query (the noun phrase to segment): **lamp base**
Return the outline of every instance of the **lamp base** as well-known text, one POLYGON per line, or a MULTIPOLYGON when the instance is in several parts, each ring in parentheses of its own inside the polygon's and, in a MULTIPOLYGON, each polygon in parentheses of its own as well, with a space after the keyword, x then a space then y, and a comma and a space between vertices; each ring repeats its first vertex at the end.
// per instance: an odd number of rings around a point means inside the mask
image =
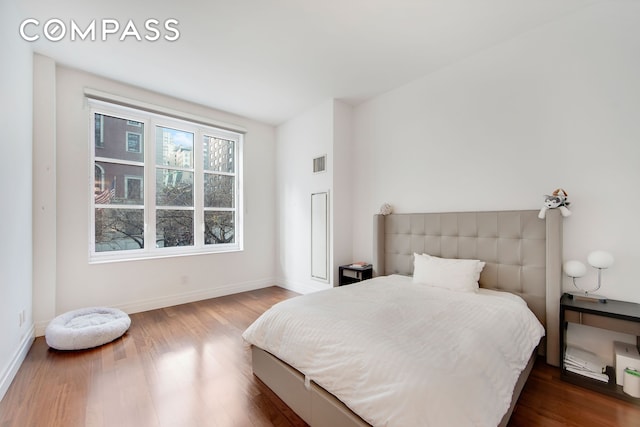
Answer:
POLYGON ((583 301, 597 303, 605 303, 607 302, 607 298, 603 296, 595 294, 590 294, 582 292, 578 293, 578 292, 574 293, 570 293, 569 296, 572 299, 579 301, 583 301))

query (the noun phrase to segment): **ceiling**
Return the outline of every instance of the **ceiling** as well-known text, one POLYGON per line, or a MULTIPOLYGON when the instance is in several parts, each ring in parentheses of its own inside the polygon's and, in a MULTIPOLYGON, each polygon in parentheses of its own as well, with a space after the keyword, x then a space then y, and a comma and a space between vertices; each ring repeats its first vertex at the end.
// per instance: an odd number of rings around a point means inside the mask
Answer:
POLYGON ((82 0, 19 0, 24 18, 37 18, 41 25, 27 27, 27 34, 42 34, 45 23, 52 18, 60 19, 67 28, 67 35, 60 41, 51 41, 43 36, 33 43, 34 51, 53 57, 57 62, 141 87, 275 125, 279 124, 327 99, 335 98, 354 105, 433 72, 593 4, 598 0, 288 0, 137 1, 113 0, 98 3, 82 0), (154 35, 143 26, 149 17, 160 20, 176 19, 180 38, 171 42, 162 37, 175 35, 161 28, 161 39, 154 41, 138 41, 131 35, 119 41, 128 20, 132 20, 141 37, 154 35), (97 23, 96 40, 69 40, 71 20, 83 31, 94 18, 97 23), (105 19, 116 19, 122 28, 102 42, 100 26, 105 19))

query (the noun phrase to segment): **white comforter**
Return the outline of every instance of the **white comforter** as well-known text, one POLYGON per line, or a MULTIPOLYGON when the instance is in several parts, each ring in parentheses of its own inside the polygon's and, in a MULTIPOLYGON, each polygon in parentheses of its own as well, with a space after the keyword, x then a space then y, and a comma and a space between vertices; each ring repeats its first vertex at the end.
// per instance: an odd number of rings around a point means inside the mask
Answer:
POLYGON ((243 333, 245 340, 273 354, 294 367, 334 395, 373 426, 496 426, 509 407, 514 386, 530 355, 544 333, 544 329, 523 301, 514 295, 488 291, 473 293, 456 292, 412 283, 410 278, 402 276, 388 276, 290 299, 277 304, 266 312, 243 333))

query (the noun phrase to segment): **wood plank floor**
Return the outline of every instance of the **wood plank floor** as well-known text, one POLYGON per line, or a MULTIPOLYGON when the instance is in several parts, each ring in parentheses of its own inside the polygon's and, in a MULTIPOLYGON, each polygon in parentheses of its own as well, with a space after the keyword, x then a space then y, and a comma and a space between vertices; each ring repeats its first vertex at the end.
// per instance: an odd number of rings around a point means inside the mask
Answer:
MULTIPOLYGON (((265 289, 131 315, 133 325, 124 337, 99 348, 77 352, 61 352, 49 349, 42 337, 37 339, 0 405, 0 427, 152 426, 305 426, 304 422, 286 407, 271 391, 252 375, 249 350, 240 333, 268 307, 279 301, 297 295, 284 289, 272 287, 265 289)), ((513 415, 509 426, 640 426, 640 407, 559 381, 559 370, 538 360, 513 415)))

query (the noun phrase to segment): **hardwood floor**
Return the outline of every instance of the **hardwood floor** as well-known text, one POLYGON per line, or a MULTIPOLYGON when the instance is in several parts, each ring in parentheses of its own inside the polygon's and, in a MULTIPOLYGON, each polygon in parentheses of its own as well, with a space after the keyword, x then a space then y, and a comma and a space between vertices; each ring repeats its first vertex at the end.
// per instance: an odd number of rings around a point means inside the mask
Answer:
MULTIPOLYGON (((49 349, 42 337, 37 339, 0 405, 0 427, 150 426, 305 426, 304 422, 279 400, 271 391, 252 375, 249 350, 240 333, 265 310, 276 302, 297 295, 292 292, 275 287, 131 315, 132 327, 122 338, 96 349, 76 352, 61 352, 49 349)), ((559 381, 559 370, 539 361, 536 365, 511 419, 510 426, 640 426, 640 407, 559 381)))

